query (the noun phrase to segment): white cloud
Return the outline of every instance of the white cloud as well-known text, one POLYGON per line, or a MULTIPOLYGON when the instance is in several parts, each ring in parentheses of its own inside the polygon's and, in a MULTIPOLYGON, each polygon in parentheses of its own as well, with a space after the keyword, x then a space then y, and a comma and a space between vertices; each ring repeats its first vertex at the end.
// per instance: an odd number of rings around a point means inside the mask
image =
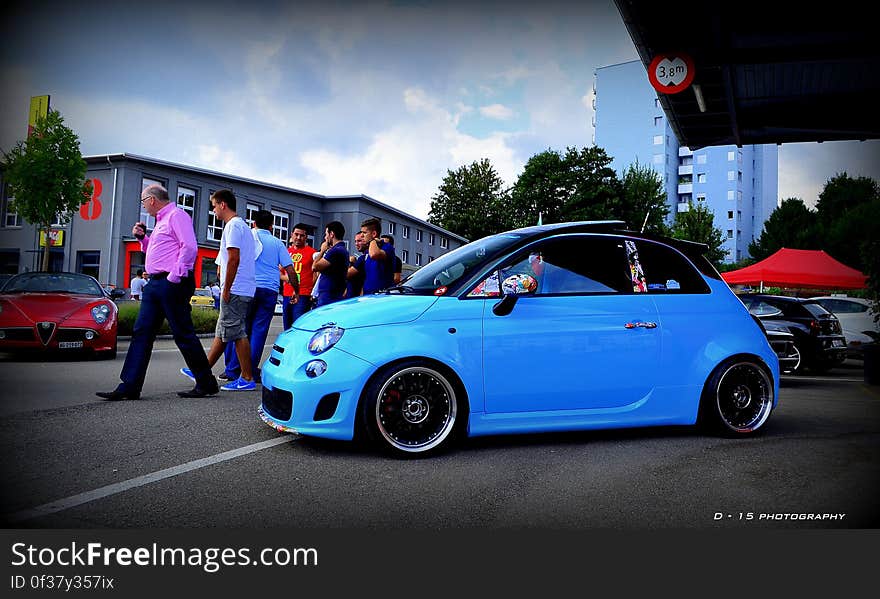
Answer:
POLYGON ((497 120, 507 120, 511 119, 515 116, 515 112, 510 108, 504 105, 498 103, 480 107, 479 112, 485 117, 497 120))
POLYGON ((461 133, 457 128, 457 115, 443 107, 422 89, 410 88, 402 93, 410 117, 375 135, 369 145, 360 152, 344 153, 327 149, 308 150, 301 154, 301 164, 308 171, 303 179, 289 178, 286 183, 294 187, 318 190, 329 195, 363 193, 423 218, 427 217, 430 202, 447 171, 485 157, 490 159, 502 178, 510 183, 514 180, 522 163, 507 144, 507 138, 501 133, 482 139, 461 133))

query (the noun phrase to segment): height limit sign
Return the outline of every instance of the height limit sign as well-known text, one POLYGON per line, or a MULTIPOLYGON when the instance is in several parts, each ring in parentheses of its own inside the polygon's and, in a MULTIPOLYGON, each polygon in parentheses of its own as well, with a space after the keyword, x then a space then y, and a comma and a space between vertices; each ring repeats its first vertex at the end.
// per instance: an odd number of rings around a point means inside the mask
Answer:
POLYGON ((656 56, 649 65, 648 76, 651 84, 657 92, 667 94, 676 94, 687 88, 694 79, 695 71, 694 62, 689 55, 682 53, 676 54, 664 54, 656 56))

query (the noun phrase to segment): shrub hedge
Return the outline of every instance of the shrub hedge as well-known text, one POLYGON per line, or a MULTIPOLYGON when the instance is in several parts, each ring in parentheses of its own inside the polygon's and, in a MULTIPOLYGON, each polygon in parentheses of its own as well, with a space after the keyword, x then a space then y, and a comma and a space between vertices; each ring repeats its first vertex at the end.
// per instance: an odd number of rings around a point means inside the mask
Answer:
MULTIPOLYGON (((140 307, 139 302, 118 302, 118 335, 123 336, 130 336, 140 307)), ((219 312, 213 309, 197 308, 192 308, 192 318, 196 333, 213 333, 216 326, 216 322, 219 312)), ((164 319, 159 331, 159 335, 170 335, 171 332, 167 322, 164 319)))

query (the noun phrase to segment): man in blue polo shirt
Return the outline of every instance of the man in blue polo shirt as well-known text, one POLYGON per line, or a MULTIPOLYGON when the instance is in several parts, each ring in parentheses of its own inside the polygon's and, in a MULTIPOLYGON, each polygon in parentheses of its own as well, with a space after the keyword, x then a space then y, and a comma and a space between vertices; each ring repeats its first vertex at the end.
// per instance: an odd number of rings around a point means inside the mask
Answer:
POLYGON ((393 272, 395 253, 393 246, 383 241, 380 235, 381 221, 377 218, 370 218, 362 222, 361 231, 367 250, 364 262, 365 276, 363 291, 364 295, 375 293, 393 285, 393 272))
POLYGON ((321 273, 313 291, 316 295, 316 306, 320 307, 343 299, 346 288, 346 280, 349 263, 349 254, 345 246, 343 239, 345 232, 344 225, 338 221, 331 221, 325 229, 325 238, 319 251, 314 254, 312 268, 314 272, 321 273))

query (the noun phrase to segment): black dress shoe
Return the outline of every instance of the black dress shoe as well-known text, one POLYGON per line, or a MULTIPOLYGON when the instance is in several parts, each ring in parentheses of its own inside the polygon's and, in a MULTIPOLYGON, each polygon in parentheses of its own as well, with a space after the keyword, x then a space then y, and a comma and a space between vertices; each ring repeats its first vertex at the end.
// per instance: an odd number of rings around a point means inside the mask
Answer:
POLYGON ((123 391, 115 390, 108 392, 96 392, 97 396, 109 401, 130 400, 140 400, 140 393, 134 393, 123 391))
POLYGON ((209 389, 202 389, 197 384, 194 388, 189 391, 178 392, 178 396, 184 398, 198 398, 215 395, 219 392, 219 387, 215 385, 215 386, 209 389))

